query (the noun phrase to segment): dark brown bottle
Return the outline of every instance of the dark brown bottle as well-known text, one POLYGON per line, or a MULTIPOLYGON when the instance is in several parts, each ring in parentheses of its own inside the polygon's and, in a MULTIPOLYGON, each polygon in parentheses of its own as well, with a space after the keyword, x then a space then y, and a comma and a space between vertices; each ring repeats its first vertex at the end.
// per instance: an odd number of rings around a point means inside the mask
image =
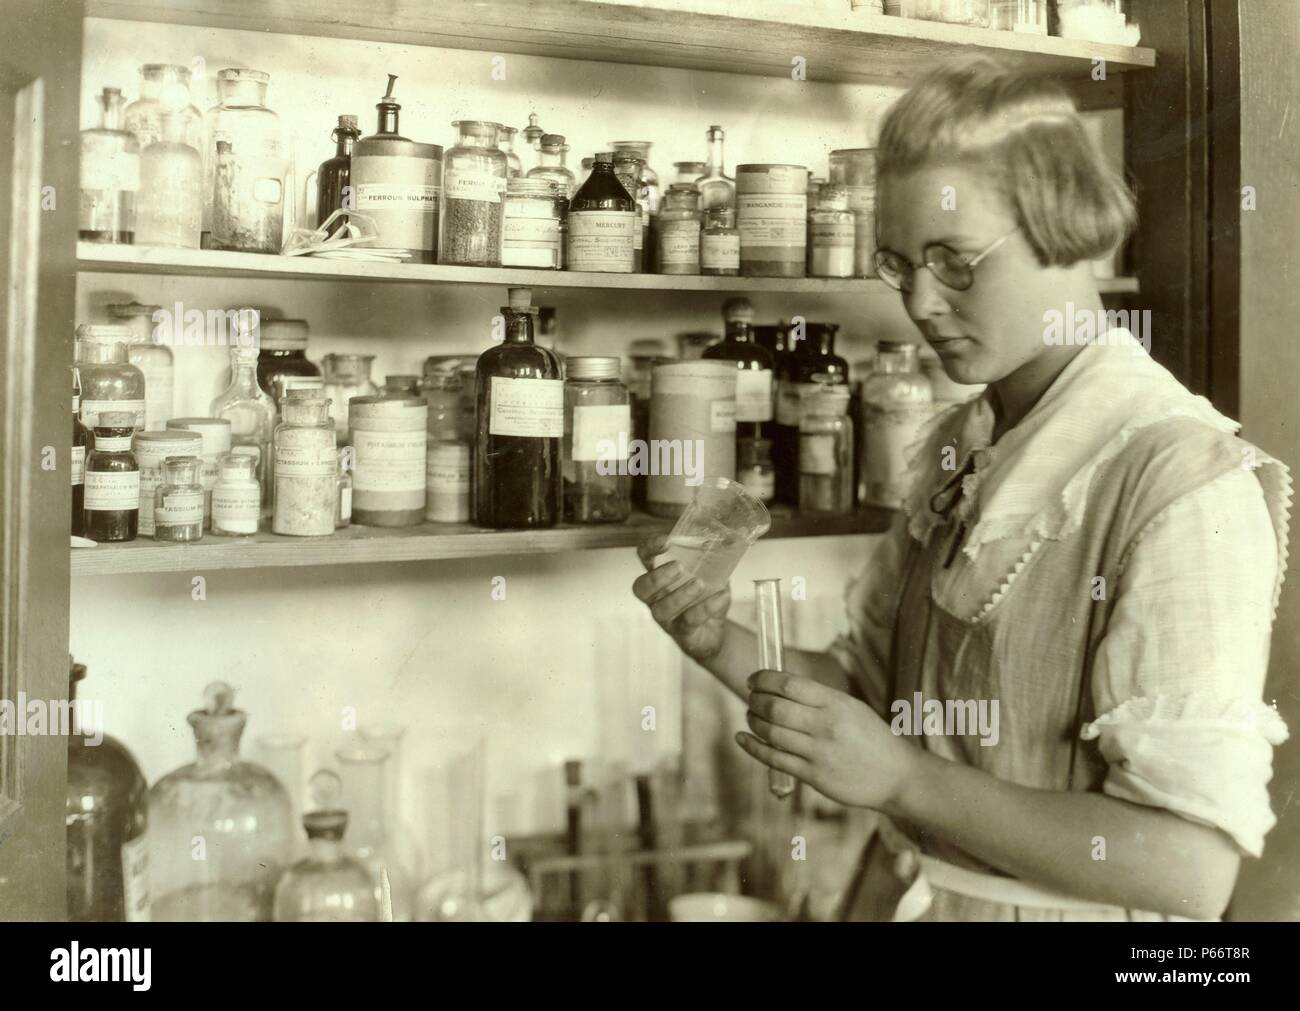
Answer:
POLYGON ((553 527, 560 520, 562 496, 561 446, 563 434, 563 379, 558 359, 552 352, 534 344, 530 289, 510 289, 510 305, 501 309, 505 327, 503 342, 479 355, 476 370, 476 428, 473 509, 475 523, 500 530, 553 527))
POLYGON ((135 417, 132 412, 102 411, 94 428, 94 447, 87 457, 85 474, 84 535, 97 542, 120 542, 134 540, 137 534, 139 507, 139 468, 131 448, 135 417))
MULTIPOLYGON (((337 128, 330 134, 336 143, 336 155, 322 163, 318 170, 318 195, 317 222, 319 226, 335 211, 345 206, 345 196, 347 200, 347 209, 355 209, 355 196, 351 192, 351 163, 354 144, 361 135, 356 115, 339 115, 337 128)), ((343 228, 344 222, 340 219, 330 226, 328 235, 332 236, 343 228)))
POLYGON ((606 152, 595 155, 592 172, 570 201, 567 226, 566 270, 576 271, 632 273, 635 265, 635 243, 640 225, 636 203, 615 174, 613 168, 613 154, 606 152))
POLYGON ((73 377, 71 457, 70 462, 72 494, 71 533, 82 537, 84 530, 85 459, 90 445, 90 432, 79 418, 81 391, 79 371, 74 367, 72 371, 73 377))
POLYGON ((737 459, 748 456, 752 450, 748 444, 755 439, 772 439, 774 425, 774 355, 756 343, 753 328, 754 308, 747 298, 733 298, 724 303, 723 310, 725 333, 723 341, 706 349, 701 358, 734 362, 737 368, 736 412, 737 459))
POLYGON ((849 383, 849 369, 846 360, 834 354, 834 344, 839 325, 833 324, 796 322, 787 335, 787 348, 778 371, 776 422, 773 441, 773 461, 776 472, 776 497, 778 502, 797 506, 799 498, 799 421, 801 397, 804 391, 818 384, 840 385, 849 383))
MULTIPOLYGON (((100 739, 101 726, 88 727, 76 718, 77 708, 73 708, 74 724, 68 738, 67 794, 65 811, 67 911, 69 921, 147 921, 149 917, 147 830, 148 787, 140 768, 126 747, 106 734, 100 739)), ((71 662, 69 700, 76 700, 77 683, 86 676, 86 666, 71 662)))

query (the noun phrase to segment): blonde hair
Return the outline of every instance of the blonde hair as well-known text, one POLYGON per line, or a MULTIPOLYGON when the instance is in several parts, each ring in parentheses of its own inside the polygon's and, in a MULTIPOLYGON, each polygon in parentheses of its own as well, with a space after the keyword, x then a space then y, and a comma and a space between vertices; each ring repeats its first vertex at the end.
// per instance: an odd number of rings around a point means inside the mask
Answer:
POLYGON ((924 76, 891 107, 883 123, 876 155, 880 180, 936 165, 959 164, 977 168, 1001 193, 1042 265, 1069 265, 1109 254, 1128 236, 1137 218, 1133 194, 1087 136, 1077 109, 1067 92, 1055 82, 1013 71, 987 57, 973 57, 951 63, 924 76))

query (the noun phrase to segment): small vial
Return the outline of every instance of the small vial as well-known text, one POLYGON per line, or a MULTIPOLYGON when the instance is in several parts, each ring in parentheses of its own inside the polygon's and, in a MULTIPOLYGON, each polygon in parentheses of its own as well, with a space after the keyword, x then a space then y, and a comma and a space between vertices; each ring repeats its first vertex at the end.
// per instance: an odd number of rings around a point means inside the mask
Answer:
POLYGON ((194 456, 169 456, 162 463, 162 480, 154 494, 154 541, 183 542, 196 542, 202 539, 204 520, 204 495, 200 477, 200 459, 194 456))
POLYGON ((217 482, 212 490, 211 534, 219 536, 250 536, 258 532, 261 497, 261 488, 256 476, 257 458, 251 454, 231 452, 220 457, 217 482))
MULTIPOLYGON (((754 580, 760 667, 766 670, 783 670, 783 641, 780 602, 780 579, 754 580)), ((784 799, 794 793, 795 781, 789 774, 773 769, 769 769, 769 788, 772 794, 779 799, 784 799)))
POLYGON ((95 542, 124 542, 134 540, 137 535, 139 510, 139 468, 131 448, 136 416, 133 411, 101 411, 94 427, 94 445, 86 460, 84 479, 84 535, 95 542))

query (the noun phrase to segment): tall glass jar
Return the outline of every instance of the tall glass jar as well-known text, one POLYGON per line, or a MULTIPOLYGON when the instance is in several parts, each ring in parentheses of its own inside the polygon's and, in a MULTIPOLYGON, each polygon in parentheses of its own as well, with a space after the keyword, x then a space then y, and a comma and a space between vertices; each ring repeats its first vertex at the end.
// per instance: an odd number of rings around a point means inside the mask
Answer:
POLYGON ((257 363, 257 384, 278 403, 277 379, 284 376, 299 377, 321 377, 321 370, 306 357, 308 342, 308 323, 303 319, 266 319, 260 319, 260 351, 257 363))
POLYGON ((244 453, 227 453, 220 458, 217 482, 212 489, 211 504, 211 533, 217 536, 250 536, 258 532, 261 511, 262 491, 256 475, 257 459, 244 453))
POLYGON ((513 178, 508 182, 503 227, 502 265, 557 270, 562 268, 563 228, 568 201, 557 192, 554 181, 540 178, 513 178))
POLYGON ((615 356, 569 357, 566 362, 563 473, 564 512, 566 521, 583 524, 624 522, 631 513, 631 479, 627 465, 632 426, 629 392, 620 379, 620 359, 615 356))
POLYGON ((123 127, 123 104, 120 89, 105 88, 98 99, 101 126, 80 131, 80 154, 78 238, 83 241, 113 244, 130 244, 134 241, 136 196, 140 185, 139 146, 134 135, 123 127))
POLYGON ((340 765, 343 784, 343 807, 351 811, 351 824, 346 851, 367 868, 377 902, 382 896, 381 872, 387 873, 394 922, 409 922, 412 917, 414 882, 411 869, 403 863, 388 823, 387 799, 384 787, 389 753, 382 748, 368 746, 343 749, 335 753, 340 765))
POLYGON ((638 225, 634 245, 634 272, 645 272, 650 270, 650 264, 657 263, 656 250, 648 246, 652 240, 649 189, 644 180, 645 160, 630 150, 623 150, 613 153, 614 172, 628 193, 635 200, 638 216, 638 225))
POLYGON ((111 304, 106 307, 111 319, 130 328, 131 334, 128 349, 128 362, 140 370, 144 378, 145 390, 145 416, 144 431, 161 431, 175 412, 174 401, 174 358, 171 349, 155 335, 154 317, 161 312, 161 306, 132 302, 123 304, 111 304))
POLYGON ((659 272, 663 274, 696 275, 701 272, 701 230, 700 193, 693 184, 675 184, 670 186, 659 216, 658 253, 659 272))
POLYGON ((636 157, 641 160, 635 187, 629 187, 629 191, 638 204, 642 234, 641 248, 645 251, 638 271, 653 272, 659 267, 656 262, 658 218, 661 207, 662 190, 659 177, 649 163, 649 154, 652 144, 648 141, 616 141, 611 144, 617 162, 620 155, 636 157))
POLYGON ((227 683, 213 682, 204 691, 205 706, 187 715, 197 744, 197 760, 162 777, 150 791, 150 871, 153 895, 152 913, 154 921, 251 922, 272 920, 274 888, 289 861, 293 839, 290 803, 283 786, 263 767, 240 759, 239 744, 248 715, 233 707, 234 692, 227 683))
POLYGON ((102 731, 102 727, 86 727, 78 717, 77 686, 86 674, 86 666, 70 660, 69 700, 74 718, 68 740, 67 783, 65 818, 67 842, 66 854, 67 916, 72 922, 141 921, 149 920, 148 827, 147 784, 135 759, 124 745, 106 733, 99 741, 86 736, 102 731))
POLYGON ((122 326, 81 324, 77 327, 74 359, 80 377, 82 390, 80 405, 81 419, 86 426, 93 429, 101 412, 109 410, 130 411, 134 417, 136 428, 144 428, 146 423, 146 381, 141 369, 129 363, 128 349, 132 336, 131 329, 122 326))
POLYGON ((514 141, 519 132, 518 128, 503 125, 499 126, 498 148, 507 156, 508 178, 515 178, 523 176, 524 172, 521 160, 514 150, 514 141))
POLYGON ((848 209, 848 196, 846 187, 829 184, 820 187, 817 208, 808 212, 808 275, 813 277, 834 278, 850 278, 855 274, 855 214, 848 209))
POLYGON ((831 185, 846 187, 849 207, 855 218, 855 277, 874 277, 876 161, 874 148, 832 150, 829 160, 831 185))
POLYGON ((339 806, 341 782, 337 774, 322 769, 312 777, 311 789, 318 808, 303 815, 302 821, 309 843, 309 854, 286 871, 276 887, 273 918, 278 922, 377 922, 380 918, 380 906, 365 864, 347 855, 344 839, 349 819, 348 811, 339 806))
POLYGON ((256 450, 258 480, 263 490, 263 514, 269 516, 272 473, 271 442, 276 418, 276 403, 259 385, 257 373, 259 351, 257 347, 237 346, 231 348, 231 382, 227 389, 212 401, 209 414, 215 418, 226 418, 231 424, 231 446, 245 446, 256 450))
POLYGON ((566 270, 577 271, 632 273, 636 266, 635 252, 638 229, 637 205, 613 171, 613 154, 601 153, 596 156, 591 176, 571 200, 568 223, 566 270))
POLYGON ((852 511, 854 500, 853 475, 853 430, 848 415, 850 392, 846 385, 818 385, 804 392, 800 404, 799 443, 799 509, 803 512, 844 514, 852 511))
POLYGON ((102 411, 94 427, 94 447, 87 457, 85 470, 84 535, 97 543, 134 541, 138 531, 140 483, 139 467, 132 452, 133 414, 121 411, 102 411))
POLYGON ((277 534, 296 536, 322 536, 334 533, 339 491, 337 471, 338 461, 334 427, 329 418, 329 399, 304 397, 287 398, 282 407, 283 419, 275 431, 274 491, 272 531, 277 534))
POLYGON ((537 166, 528 171, 527 178, 545 180, 555 185, 557 193, 567 201, 575 193, 575 177, 566 164, 566 155, 570 149, 563 135, 547 134, 542 137, 538 151, 539 158, 537 166))
POLYGON ((611 143, 611 147, 616 155, 622 152, 629 152, 642 160, 643 166, 641 173, 641 181, 648 189, 649 208, 652 215, 658 213, 660 206, 661 187, 659 178, 656 172, 650 167, 648 159, 652 143, 648 141, 616 141, 611 143))
POLYGON ((333 407, 333 419, 339 445, 346 444, 348 436, 348 408, 350 399, 355 396, 378 396, 379 390, 371 378, 371 368, 375 355, 344 353, 326 354, 322 361, 324 368, 324 394, 330 401, 333 407))
POLYGON ((191 69, 182 65, 151 63, 140 67, 140 98, 125 107, 125 128, 133 133, 142 152, 163 137, 162 117, 169 114, 176 115, 184 124, 180 142, 192 147, 197 153, 203 149, 203 115, 191 100, 191 69))
POLYGON ((170 542, 193 542, 201 540, 204 527, 204 491, 200 479, 200 459, 194 456, 167 457, 162 466, 162 480, 155 492, 154 503, 154 540, 170 542))
POLYGON ((191 125, 180 112, 163 112, 160 117, 160 138, 144 148, 140 157, 141 180, 136 212, 135 244, 191 249, 200 249, 202 201, 202 163, 198 150, 185 142, 191 125))
POLYGON ((711 276, 738 276, 740 271, 740 234, 737 227, 734 208, 716 208, 707 212, 701 236, 701 274, 711 276))
POLYGON ((916 346, 908 342, 877 341, 873 373, 864 381, 862 393, 863 431, 860 470, 860 498, 864 504, 893 508, 899 508, 908 493, 908 450, 916 440, 922 426, 932 414, 932 389, 929 381, 919 369, 916 346))
POLYGON ((217 84, 220 103, 207 117, 209 145, 205 155, 205 194, 212 193, 211 248, 276 254, 280 251, 283 234, 289 159, 282 141, 279 117, 265 105, 270 75, 256 70, 228 68, 219 71, 217 84))
POLYGON ((448 264, 492 267, 501 266, 501 243, 504 202, 508 173, 508 157, 496 146, 500 123, 459 119, 451 124, 460 132, 457 144, 446 152, 443 175, 443 195, 442 236, 439 248, 441 263, 448 264))

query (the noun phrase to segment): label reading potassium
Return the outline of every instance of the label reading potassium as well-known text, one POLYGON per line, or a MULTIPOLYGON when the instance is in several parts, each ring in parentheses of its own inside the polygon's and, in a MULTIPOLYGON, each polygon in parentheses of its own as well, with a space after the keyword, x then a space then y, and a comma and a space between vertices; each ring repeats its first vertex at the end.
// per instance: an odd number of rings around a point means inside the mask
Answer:
POLYGON ((736 421, 741 422, 762 422, 771 420, 773 416, 772 395, 772 382, 773 374, 770 369, 756 370, 745 369, 737 371, 736 404, 736 421))
POLYGON ((448 200, 458 199, 494 203, 500 203, 504 195, 507 182, 506 178, 485 172, 461 170, 446 170, 443 176, 443 188, 448 200))
POLYGON ((89 510, 102 511, 139 510, 139 475, 138 471, 124 472, 102 472, 88 471, 85 475, 85 508, 89 510))
POLYGON ((801 247, 806 245, 807 228, 806 217, 806 193, 792 194, 765 194, 741 194, 737 196, 737 223, 742 247, 784 246, 801 247))
POLYGON ((151 900, 149 884, 149 853, 148 838, 146 834, 124 843, 121 850, 123 878, 124 917, 126 922, 149 922, 151 918, 151 900))
POLYGON ((706 234, 701 239, 701 267, 705 269, 739 269, 740 239, 739 234, 710 235, 706 234))
POLYGON ((212 490, 211 507, 213 526, 230 532, 256 533, 258 524, 260 507, 260 489, 256 486, 218 486, 212 490))
POLYGON ((305 476, 310 477, 330 475, 336 473, 338 456, 332 441, 315 445, 287 445, 284 437, 278 437, 279 441, 276 447, 274 467, 277 478, 284 476, 305 476))
POLYGON ((631 273, 639 230, 637 211, 578 211, 569 213, 569 224, 567 269, 575 271, 616 272, 631 273))
POLYGON ((492 376, 490 392, 491 404, 489 423, 489 435, 547 438, 561 438, 564 433, 563 400, 564 380, 545 380, 492 376))
POLYGON ((154 508, 154 525, 172 526, 187 525, 202 522, 204 515, 204 496, 202 491, 195 492, 178 492, 164 495, 161 505, 154 508))
POLYGON ((737 420, 737 405, 734 399, 712 401, 710 408, 710 427, 712 432, 735 432, 737 420))
POLYGON ((436 185, 408 183, 357 183, 355 187, 356 209, 360 211, 368 209, 399 209, 434 215, 438 211, 440 188, 436 185))
POLYGON ((85 446, 73 446, 71 449, 71 483, 73 486, 82 485, 84 482, 84 472, 85 450, 85 446))
POLYGON ((423 426, 416 431, 369 431, 352 428, 352 441, 355 454, 355 465, 353 475, 353 490, 365 492, 423 492, 425 488, 425 461, 427 436, 423 426))
POLYGON ((575 406, 573 413, 572 450, 571 458, 576 461, 616 460, 627 459, 628 444, 631 438, 631 413, 629 405, 610 405, 606 406, 575 406))

